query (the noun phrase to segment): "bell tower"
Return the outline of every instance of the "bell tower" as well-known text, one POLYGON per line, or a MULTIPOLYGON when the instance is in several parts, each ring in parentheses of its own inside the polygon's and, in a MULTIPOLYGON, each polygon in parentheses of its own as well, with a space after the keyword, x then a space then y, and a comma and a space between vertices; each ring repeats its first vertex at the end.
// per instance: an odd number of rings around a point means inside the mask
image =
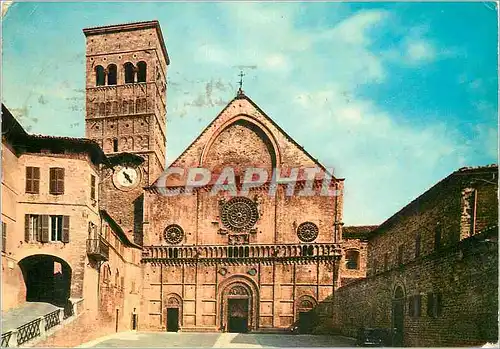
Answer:
POLYGON ((169 59, 159 22, 155 21, 142 22, 89 28, 83 30, 86 40, 86 137, 97 142, 111 161, 112 165, 102 173, 100 205, 120 224, 127 235, 133 234, 135 238, 143 223, 138 221, 140 211, 137 206, 142 203, 142 188, 154 182, 161 174, 165 168, 166 136, 166 79, 169 59))

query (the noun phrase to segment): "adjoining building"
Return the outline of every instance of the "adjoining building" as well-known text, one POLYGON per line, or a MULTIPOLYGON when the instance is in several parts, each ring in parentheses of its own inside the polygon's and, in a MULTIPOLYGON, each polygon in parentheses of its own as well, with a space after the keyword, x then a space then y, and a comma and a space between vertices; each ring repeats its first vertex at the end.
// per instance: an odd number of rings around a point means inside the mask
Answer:
POLYGON ((98 145, 89 139, 45 136, 28 134, 15 119, 6 107, 2 106, 2 311, 7 311, 28 302, 44 302, 53 304, 70 313, 76 310, 81 313, 97 314, 98 310, 109 309, 108 314, 114 324, 118 323, 120 328, 129 327, 129 315, 140 302, 136 289, 131 286, 140 275, 140 263, 141 247, 131 242, 119 227, 113 224, 106 212, 99 209, 100 170, 108 165, 108 160, 98 145), (115 278, 110 287, 110 278, 115 278), (101 268, 104 261, 107 268, 101 268), (122 311, 116 313, 116 306, 122 311), (106 280, 100 284, 100 278, 106 280))
POLYGON ((442 180, 368 234, 368 254, 367 277, 353 282, 337 290, 334 297, 335 309, 334 324, 343 334, 355 336, 359 328, 377 328, 394 329, 392 341, 395 346, 465 346, 483 344, 487 341, 498 342, 498 169, 497 165, 472 168, 461 168, 442 180))

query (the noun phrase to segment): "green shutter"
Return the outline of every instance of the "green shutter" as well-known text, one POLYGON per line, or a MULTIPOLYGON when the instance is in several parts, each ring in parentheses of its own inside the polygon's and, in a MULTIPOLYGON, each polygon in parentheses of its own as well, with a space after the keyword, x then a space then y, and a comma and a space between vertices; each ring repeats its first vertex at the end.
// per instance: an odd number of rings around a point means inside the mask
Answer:
POLYGON ((64 182, 65 172, 64 168, 59 168, 57 172, 57 190, 59 194, 63 194, 64 192, 64 182))
POLYGON ((62 242, 64 243, 68 243, 69 241, 69 216, 63 216, 63 223, 62 242))
POLYGON ((41 241, 42 243, 49 242, 49 216, 47 215, 41 215, 41 241))
POLYGON ((30 226, 29 228, 30 222, 30 216, 29 214, 25 214, 25 242, 29 242, 30 240, 30 226))
POLYGON ((39 192, 40 174, 40 168, 38 167, 34 167, 33 170, 33 177, 32 186, 33 192, 38 194, 39 192))
POLYGON ((54 168, 50 168, 49 173, 50 180, 49 183, 49 193, 52 194, 56 194, 57 190, 56 189, 57 184, 56 169, 54 168))

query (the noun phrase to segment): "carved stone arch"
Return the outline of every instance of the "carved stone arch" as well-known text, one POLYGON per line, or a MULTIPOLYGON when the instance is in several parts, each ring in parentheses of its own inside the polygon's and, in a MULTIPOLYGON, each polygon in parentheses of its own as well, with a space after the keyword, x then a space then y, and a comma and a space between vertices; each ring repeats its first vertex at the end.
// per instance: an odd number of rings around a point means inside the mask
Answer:
POLYGON ((203 167, 208 153, 213 145, 215 141, 225 130, 234 125, 238 122, 244 122, 249 125, 253 125, 256 129, 260 130, 265 136, 264 142, 268 141, 270 146, 268 150, 272 152, 270 155, 274 160, 273 167, 276 167, 281 164, 281 152, 276 139, 273 134, 265 125, 255 118, 251 116, 244 114, 239 114, 228 120, 217 129, 212 135, 208 141, 205 145, 199 159, 199 166, 203 167))
POLYGON ((169 295, 168 293, 164 299, 163 319, 167 319, 167 309, 171 308, 175 308, 178 309, 179 319, 179 330, 182 328, 183 324, 183 301, 181 296, 176 293, 170 293, 169 295))
POLYGON ((228 327, 228 305, 230 299, 248 300, 248 330, 250 331, 258 329, 259 325, 258 321, 259 317, 259 289, 256 283, 249 277, 245 275, 234 275, 221 282, 218 289, 217 296, 217 316, 216 320, 220 330, 226 331, 228 327))

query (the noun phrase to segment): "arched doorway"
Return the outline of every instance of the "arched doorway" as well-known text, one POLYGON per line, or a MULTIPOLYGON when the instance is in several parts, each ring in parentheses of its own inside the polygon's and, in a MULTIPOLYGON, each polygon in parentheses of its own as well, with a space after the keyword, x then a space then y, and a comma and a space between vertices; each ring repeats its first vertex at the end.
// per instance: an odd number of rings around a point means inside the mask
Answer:
POLYGON ((33 255, 24 258, 18 263, 22 272, 26 288, 26 301, 31 302, 47 302, 59 306, 65 306, 70 296, 71 278, 71 269, 67 262, 57 257, 49 255, 33 255))
POLYGON ((166 322, 166 328, 168 332, 175 332, 179 331, 182 317, 182 300, 180 296, 176 294, 169 294, 167 297, 165 316, 166 322))
POLYGON ((252 330, 257 329, 257 317, 258 319, 257 309, 258 303, 256 286, 250 281, 242 277, 235 277, 227 280, 222 286, 219 298, 220 322, 222 331, 231 332, 244 333, 252 330))
POLYGON ((394 295, 392 302, 392 326, 393 332, 392 341, 392 345, 398 347, 403 347, 404 337, 404 292, 402 286, 397 286, 395 290, 394 295))
POLYGON ((300 333, 311 333, 315 325, 317 320, 315 310, 314 310, 317 304, 316 300, 313 297, 305 295, 300 297, 296 303, 296 316, 298 328, 300 333))

